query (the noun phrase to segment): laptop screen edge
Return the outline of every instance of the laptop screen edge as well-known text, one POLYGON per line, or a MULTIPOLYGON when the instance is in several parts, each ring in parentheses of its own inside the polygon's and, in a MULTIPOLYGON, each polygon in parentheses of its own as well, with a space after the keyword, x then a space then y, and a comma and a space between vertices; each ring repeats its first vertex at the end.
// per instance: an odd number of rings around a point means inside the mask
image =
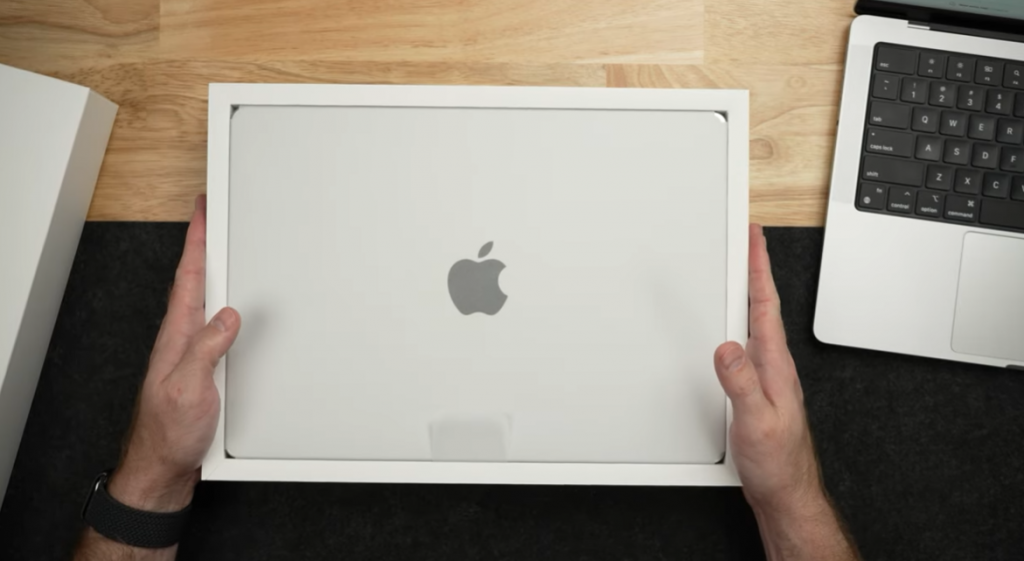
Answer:
POLYGON ((1024 14, 1019 18, 1011 16, 997 16, 969 11, 940 8, 912 3, 887 0, 858 0, 854 10, 858 14, 904 19, 912 22, 959 28, 969 28, 979 35, 993 35, 997 38, 1024 41, 1024 14), (1015 37, 1005 37, 1010 34, 1015 37))

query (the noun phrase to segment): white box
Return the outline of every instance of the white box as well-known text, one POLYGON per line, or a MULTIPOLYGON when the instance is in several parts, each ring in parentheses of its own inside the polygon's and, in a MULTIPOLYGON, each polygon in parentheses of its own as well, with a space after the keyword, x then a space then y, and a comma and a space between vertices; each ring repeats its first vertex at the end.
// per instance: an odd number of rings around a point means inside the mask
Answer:
POLYGON ((32 400, 115 117, 117 106, 89 89, 0 64, 0 368, 0 489, 6 490, 32 400))
MULTIPOLYGON (((718 118, 725 128, 722 143, 724 150, 723 237, 727 242, 727 254, 722 257, 725 285, 722 291, 725 317, 722 341, 729 339, 745 342, 747 327, 747 171, 748 105, 746 92, 728 91, 466 87, 211 84, 209 99, 207 262, 207 311, 211 315, 224 306, 237 303, 228 296, 229 256, 230 191, 233 156, 232 133, 234 115, 248 115, 240 124, 275 107, 283 107, 309 121, 310 114, 293 108, 380 108, 482 110, 524 110, 546 112, 554 118, 575 111, 645 114, 648 124, 664 115, 700 112, 718 118)), ((215 380, 223 400, 217 434, 203 465, 203 479, 367 482, 666 485, 735 485, 739 484, 725 440, 732 409, 726 404, 718 438, 726 454, 720 463, 656 463, 471 460, 453 461, 447 448, 424 461, 378 454, 369 459, 313 459, 317 454, 306 451, 298 460, 248 453, 236 458, 228 449, 225 411, 233 404, 229 375, 231 355, 215 371, 215 380)), ((304 146, 286 120, 284 129, 238 128, 244 140, 273 134, 295 142, 278 144, 292 162, 307 158, 311 152, 330 155, 322 144, 304 146)), ((299 225, 309 213, 293 212, 286 218, 266 216, 267 229, 284 229, 299 225)), ((241 309, 245 329, 266 330, 268 318, 258 316, 250 299, 248 309, 241 309)), ((249 258, 248 279, 282 265, 268 263, 266 268, 249 258)), ((482 425, 461 425, 453 429, 466 438, 476 438, 482 425)), ((258 205, 244 208, 268 213, 275 212, 275 199, 268 195, 265 208, 258 205)), ((437 430, 448 430, 452 427, 429 425, 422 437, 433 439, 437 430)), ((473 130, 488 118, 461 120, 460 124, 473 130)), ((367 141, 389 149, 386 136, 367 141)), ((303 397, 293 395, 289 407, 302 407, 303 397)), ((261 245, 246 248, 246 254, 259 256, 261 245)), ((344 138, 342 144, 357 147, 360 139, 344 138)), ((418 120, 417 125, 438 124, 430 118, 418 120)), ((252 227, 255 219, 249 211, 243 218, 252 227)), ((430 159, 417 158, 418 165, 430 166, 430 159)), ((711 347, 706 353, 707 369, 711 369, 711 347)), ((365 130, 375 137, 383 133, 373 128, 365 130)), ((446 170, 462 173, 447 162, 446 170)), ((281 111, 273 111, 279 124, 281 111)), ((278 173, 272 165, 265 170, 278 173)), ((468 167, 482 163, 475 159, 468 167)), ((242 168, 243 175, 254 175, 242 168)))

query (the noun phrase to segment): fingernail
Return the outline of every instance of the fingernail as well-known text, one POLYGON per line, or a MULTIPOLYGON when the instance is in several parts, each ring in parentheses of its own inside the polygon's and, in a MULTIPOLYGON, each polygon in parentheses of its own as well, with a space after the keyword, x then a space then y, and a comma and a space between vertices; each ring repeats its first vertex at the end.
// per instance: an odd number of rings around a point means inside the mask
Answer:
POLYGON ((743 349, 739 347, 737 347, 727 353, 725 357, 723 357, 723 362, 725 363, 727 372, 731 373, 740 369, 743 365, 745 361, 745 353, 743 349))
POLYGON ((198 195, 195 200, 195 210, 205 210, 206 206, 206 195, 198 195))
POLYGON ((222 316, 223 312, 221 312, 214 316, 214 317, 211 321, 211 325, 221 332, 226 332, 226 327, 223 321, 222 316))

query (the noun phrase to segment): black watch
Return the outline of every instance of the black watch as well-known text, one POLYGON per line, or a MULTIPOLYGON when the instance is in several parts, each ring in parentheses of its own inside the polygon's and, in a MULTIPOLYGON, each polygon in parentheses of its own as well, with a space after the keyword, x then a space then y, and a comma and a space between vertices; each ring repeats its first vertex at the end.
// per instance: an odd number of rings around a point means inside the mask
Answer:
POLYGON ((167 513, 143 511, 124 505, 109 495, 107 488, 107 482, 111 471, 105 471, 98 476, 83 507, 82 519, 97 532, 107 538, 129 546, 153 549, 171 547, 179 542, 191 508, 191 504, 180 511, 167 513))

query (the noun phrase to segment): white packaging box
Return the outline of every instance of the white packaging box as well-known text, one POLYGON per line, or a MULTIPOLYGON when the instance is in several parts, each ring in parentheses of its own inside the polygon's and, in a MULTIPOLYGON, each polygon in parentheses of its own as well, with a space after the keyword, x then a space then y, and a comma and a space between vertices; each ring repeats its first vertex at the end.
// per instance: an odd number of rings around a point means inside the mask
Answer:
POLYGON ((91 199, 118 106, 84 87, 0 64, 0 487, 5 493, 91 199))
MULTIPOLYGON (((477 110, 536 110, 551 115, 592 110, 622 114, 632 111, 648 113, 647 122, 664 123, 657 115, 702 112, 713 120, 715 112, 726 127, 722 142, 725 185, 707 188, 722 189, 721 224, 727 249, 720 262, 724 268, 721 312, 725 317, 719 343, 729 339, 745 343, 747 334, 748 96, 746 91, 432 86, 380 86, 256 84, 210 84, 209 97, 207 260, 207 316, 228 305, 243 306, 229 297, 229 265, 238 260, 229 250, 240 238, 232 232, 232 170, 239 147, 231 144, 234 116, 247 115, 238 133, 249 144, 271 138, 285 155, 253 160, 277 178, 282 172, 273 161, 287 167, 318 154, 346 169, 352 168, 340 146, 366 147, 358 135, 341 144, 303 145, 304 140, 273 107, 301 108, 382 108, 394 115, 394 108, 477 110), (284 129, 251 129, 253 116, 273 114, 284 129)), ((719 422, 714 436, 725 451, 722 461, 701 463, 655 463, 531 461, 449 460, 435 449, 433 458, 419 456, 416 461, 375 457, 317 457, 317 450, 290 459, 247 452, 236 455, 225 419, 239 419, 224 411, 240 404, 238 394, 232 394, 233 355, 229 354, 214 373, 223 403, 216 437, 203 463, 202 477, 207 480, 448 483, 737 486, 739 482, 731 456, 724 442, 732 416, 731 406, 724 397, 724 421, 719 422)), ((284 215, 279 212, 291 193, 311 194, 305 186, 296 190, 299 174, 318 182, 318 171, 300 168, 295 176, 270 186, 262 203, 247 197, 245 217, 234 217, 247 223, 243 238, 261 240, 244 242, 245 255, 280 254, 278 241, 262 232, 286 231, 298 227, 318 228, 325 215, 321 208, 307 210, 292 204, 284 215)), ((244 336, 282 328, 267 323, 278 320, 254 309, 262 306, 258 302, 241 310, 244 336)), ((247 278, 273 276, 287 266, 264 257, 261 264, 248 260, 247 278)), ((291 347, 275 350, 277 358, 300 355, 294 369, 330 368, 330 358, 319 363, 291 347)), ((259 415, 281 415, 279 404, 262 402, 274 410, 251 409, 248 418, 258 420, 262 430, 274 431, 275 441, 280 442, 282 431, 259 415)), ((289 388, 284 418, 306 414, 307 404, 294 385, 289 388)), ((391 151, 388 131, 372 128, 362 130, 373 145, 391 151)), ((407 147, 397 148, 390 165, 402 168, 407 147)), ((294 250, 300 253, 323 248, 312 239, 294 250)), ((706 375, 713 377, 711 348, 706 351, 706 375)), ((669 173, 685 183, 685 169, 675 167, 669 173)), ((435 438, 434 427, 422 426, 422 438, 435 438)), ((306 395, 321 408, 329 399, 306 395)), ((358 438, 376 439, 371 426, 358 438)), ((296 280, 317 272, 296 271, 296 280)), ((377 161, 379 153, 366 153, 362 157, 377 161)), ((305 434, 292 434, 293 440, 308 441, 305 434)), ((358 403, 358 408, 375 409, 372 403, 358 403)), ((265 173, 241 169, 248 177, 265 173)), ((679 221, 687 220, 687 211, 680 209, 679 221)), ((262 386, 263 399, 275 397, 262 386)), ((253 360, 239 355, 239 364, 253 360)), ((352 435, 351 424, 345 428, 346 437, 352 435)), ((287 378, 290 374, 285 367, 279 376, 287 378)), ((253 349, 252 343, 246 342, 241 349, 253 349)), ((700 140, 688 139, 689 145, 698 145, 700 140)), ((350 214, 334 221, 353 219, 350 214)), ((310 115, 299 112, 307 123, 310 115)), ((254 431, 247 429, 251 443, 254 431)), ((389 411, 397 410, 392 400, 389 411)))

